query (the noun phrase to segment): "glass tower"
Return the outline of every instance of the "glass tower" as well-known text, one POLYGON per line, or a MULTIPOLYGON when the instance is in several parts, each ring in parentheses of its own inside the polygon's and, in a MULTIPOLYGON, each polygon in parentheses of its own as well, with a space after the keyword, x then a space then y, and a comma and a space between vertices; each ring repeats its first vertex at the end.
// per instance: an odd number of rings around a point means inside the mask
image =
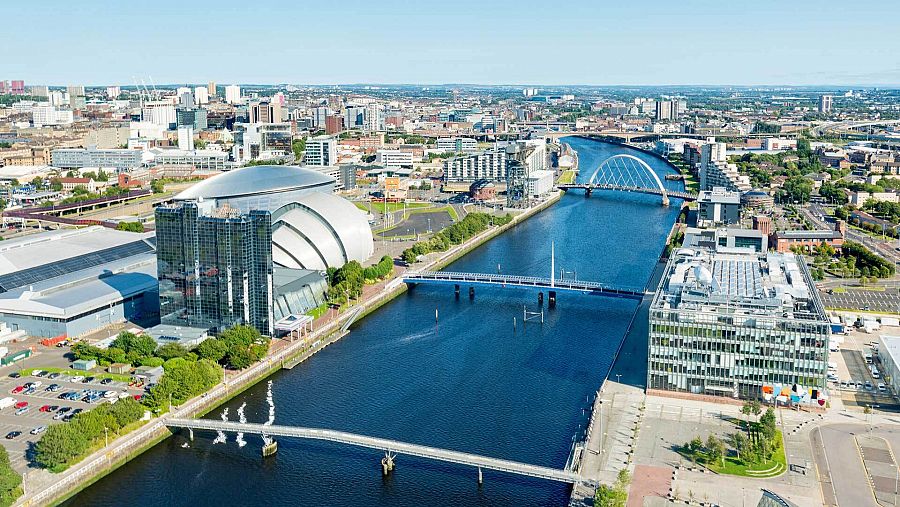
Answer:
POLYGON ((204 203, 187 202, 175 207, 161 207, 156 210, 158 273, 160 288, 161 322, 167 324, 206 328, 217 332, 237 324, 252 325, 264 334, 270 335, 274 333, 272 234, 271 214, 267 211, 253 211, 242 213, 230 208, 214 209, 204 203))

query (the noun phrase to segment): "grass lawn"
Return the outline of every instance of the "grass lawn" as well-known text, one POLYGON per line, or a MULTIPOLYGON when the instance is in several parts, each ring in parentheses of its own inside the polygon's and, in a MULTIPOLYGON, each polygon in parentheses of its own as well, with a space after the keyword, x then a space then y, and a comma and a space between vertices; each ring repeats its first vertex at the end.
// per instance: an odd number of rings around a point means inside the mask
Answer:
MULTIPOLYGON (((354 203, 360 210, 368 211, 371 203, 371 209, 380 213, 400 211, 404 209, 404 207, 404 203, 390 202, 386 203, 377 201, 370 202, 354 201, 354 203)), ((411 209, 428 207, 432 204, 421 202, 406 202, 405 207, 407 210, 411 209)))
POLYGON ((308 311, 306 315, 312 316, 314 318, 318 318, 325 314, 328 311, 329 307, 328 303, 324 303, 319 306, 308 311))
POLYGON ((558 182, 560 184, 570 184, 574 183, 577 175, 577 172, 573 170, 565 170, 560 176, 558 182))
MULTIPOLYGON (((775 438, 776 445, 771 459, 762 462, 749 464, 744 462, 735 455, 729 455, 722 460, 708 461, 704 452, 698 453, 697 462, 702 464, 715 473, 747 477, 756 478, 766 478, 778 476, 787 471, 787 464, 781 431, 777 431, 775 438)), ((679 454, 690 460, 689 454, 683 449, 678 449, 679 454)), ((751 423, 751 427, 755 427, 759 423, 751 423)), ((753 430, 753 434, 760 435, 758 431, 753 430)), ((738 427, 738 431, 746 431, 738 427)), ((736 419, 732 422, 739 423, 736 419)))
POLYGON ((126 382, 127 383, 131 381, 132 377, 129 375, 105 373, 99 373, 92 371, 83 371, 71 369, 51 367, 35 367, 33 368, 27 368, 20 371, 20 375, 27 376, 36 370, 42 370, 51 373, 58 373, 71 376, 92 376, 99 379, 109 378, 114 381, 126 382))

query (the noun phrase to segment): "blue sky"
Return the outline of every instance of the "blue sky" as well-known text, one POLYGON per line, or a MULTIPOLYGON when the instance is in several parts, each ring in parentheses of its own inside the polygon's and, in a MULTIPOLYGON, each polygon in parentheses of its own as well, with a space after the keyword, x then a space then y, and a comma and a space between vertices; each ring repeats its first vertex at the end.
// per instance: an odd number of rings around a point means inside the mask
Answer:
POLYGON ((368 0, 305 0, 297 1, 243 0, 180 1, 26 0, 3 5, 5 47, 0 58, 0 79, 25 79, 27 84, 132 84, 135 78, 164 83, 282 83, 327 84, 337 83, 626 84, 785 84, 900 85, 900 33, 896 27, 900 3, 892 0, 699 1, 623 0, 568 1, 452 0, 434 1, 368 0))

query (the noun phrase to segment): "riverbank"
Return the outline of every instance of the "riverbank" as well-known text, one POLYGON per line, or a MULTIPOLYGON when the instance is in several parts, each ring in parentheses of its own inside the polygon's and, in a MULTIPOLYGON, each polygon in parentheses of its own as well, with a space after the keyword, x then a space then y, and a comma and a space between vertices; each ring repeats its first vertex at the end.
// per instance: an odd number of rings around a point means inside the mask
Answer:
MULTIPOLYGON (((266 359, 239 373, 226 377, 225 381, 202 396, 191 400, 162 417, 152 420, 127 436, 121 438, 61 474, 51 474, 45 471, 32 472, 33 477, 26 478, 29 484, 25 492, 34 492, 20 498, 16 505, 43 505, 57 503, 71 497, 172 434, 164 424, 168 417, 196 417, 208 413, 281 369, 285 363, 295 362, 299 358, 301 362, 339 339, 343 334, 334 335, 356 312, 349 311, 326 323, 304 341, 286 342, 278 340, 266 359)), ((510 223, 487 230, 465 242, 439 254, 435 254, 418 269, 438 269, 458 259, 479 246, 556 203, 561 197, 560 191, 546 201, 515 216, 510 223)), ((402 282, 403 268, 399 268, 394 279, 380 283, 375 292, 359 303, 364 308, 357 321, 406 291, 406 285, 402 282)))

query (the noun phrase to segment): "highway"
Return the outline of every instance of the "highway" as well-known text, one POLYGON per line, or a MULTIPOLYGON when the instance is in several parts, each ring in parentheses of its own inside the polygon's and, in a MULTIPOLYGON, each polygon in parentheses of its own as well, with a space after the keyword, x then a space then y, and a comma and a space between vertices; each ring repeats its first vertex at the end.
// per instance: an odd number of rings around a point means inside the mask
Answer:
POLYGON ((379 450, 391 453, 397 453, 493 470, 572 484, 580 482, 582 478, 574 472, 538 466, 507 460, 392 440, 326 429, 218 421, 219 420, 174 418, 164 421, 167 426, 199 430, 236 432, 327 441, 379 450))

